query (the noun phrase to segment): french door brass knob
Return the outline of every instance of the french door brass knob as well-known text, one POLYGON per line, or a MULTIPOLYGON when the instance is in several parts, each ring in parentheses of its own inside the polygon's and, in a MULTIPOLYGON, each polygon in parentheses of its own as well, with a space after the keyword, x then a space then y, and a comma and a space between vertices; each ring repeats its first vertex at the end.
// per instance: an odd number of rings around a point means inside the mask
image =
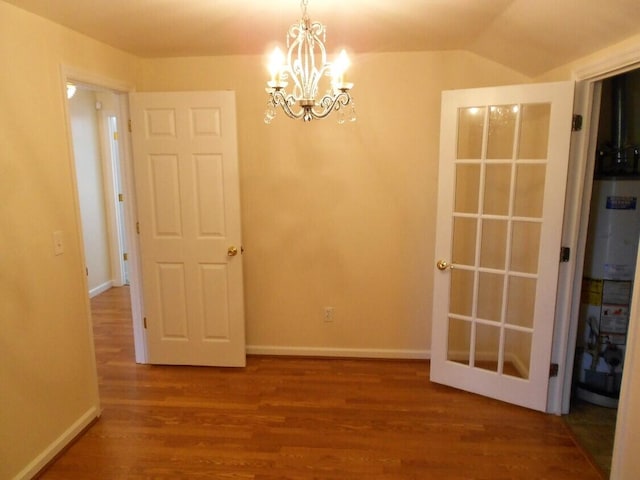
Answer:
POLYGON ((230 257, 236 256, 238 252, 238 250, 235 246, 231 246, 228 248, 227 255, 230 257))
POLYGON ((436 265, 439 270, 443 271, 447 269, 448 268, 452 268, 452 265, 450 264, 446 261, 441 259, 441 260, 438 261, 436 265))

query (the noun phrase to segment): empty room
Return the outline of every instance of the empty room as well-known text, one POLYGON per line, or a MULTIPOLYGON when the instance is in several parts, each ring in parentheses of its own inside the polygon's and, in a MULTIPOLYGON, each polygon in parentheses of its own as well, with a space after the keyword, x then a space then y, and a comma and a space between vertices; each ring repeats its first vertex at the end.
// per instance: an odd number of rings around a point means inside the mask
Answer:
MULTIPOLYGON (((640 469, 640 387, 636 295, 637 232, 624 241, 632 253, 624 260, 606 260, 602 279, 590 271, 589 229, 596 211, 593 200, 603 169, 620 184, 640 177, 640 123, 632 109, 640 106, 640 5, 637 1, 501 0, 409 1, 272 0, 92 1, 0 0, 0 183, 5 194, 0 216, 0 479, 132 478, 366 479, 634 479, 640 469), (568 420, 595 397, 577 398, 587 385, 607 404, 588 421, 568 420), (586 421, 602 433, 606 416, 610 434, 593 448, 579 434, 586 421), (598 313, 583 319, 586 303, 597 305, 598 313)), ((626 215, 636 210, 635 193, 609 192, 603 209, 626 215)))

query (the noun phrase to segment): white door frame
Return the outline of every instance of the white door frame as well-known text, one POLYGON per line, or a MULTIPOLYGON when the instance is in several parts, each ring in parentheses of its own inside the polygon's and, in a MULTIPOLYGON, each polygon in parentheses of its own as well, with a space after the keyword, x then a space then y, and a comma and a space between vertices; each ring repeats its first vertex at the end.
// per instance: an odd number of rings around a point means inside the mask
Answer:
MULTIPOLYGON (((96 106, 98 112, 98 121, 100 136, 101 159, 106 212, 108 228, 112 285, 117 286, 122 286, 126 283, 125 272, 125 263, 123 255, 126 251, 126 246, 121 240, 124 228, 124 221, 118 207, 119 202, 118 195, 123 193, 120 184, 122 180, 120 169, 121 159, 123 155, 122 141, 114 141, 113 132, 110 126, 109 119, 114 116, 118 123, 118 135, 122 135, 119 129, 123 128, 119 103, 114 109, 105 110, 104 105, 96 106)), ((100 99, 103 91, 96 91, 97 103, 103 103, 100 99)), ((105 93, 118 99, 118 94, 109 90, 105 93)))
MULTIPOLYGON (((131 139, 129 131, 126 127, 129 118, 128 93, 135 91, 134 86, 130 84, 102 76, 67 65, 61 65, 61 84, 66 98, 66 82, 78 83, 91 86, 98 90, 108 90, 118 95, 119 108, 118 115, 120 121, 119 137, 120 143, 122 188, 125 199, 125 224, 128 232, 126 249, 128 254, 131 307, 135 353, 136 363, 147 363, 146 339, 143 322, 143 308, 141 291, 139 255, 139 248, 137 236, 132 233, 136 231, 136 202, 133 173, 131 139)), ((67 102, 63 102, 68 128, 69 145, 72 145, 70 118, 67 102)), ((74 190, 77 224, 81 230, 78 193, 77 186, 74 190)), ((82 241, 82 231, 76 232, 80 239, 82 265, 86 265, 86 254, 82 241)), ((69 149, 74 167, 73 149, 69 149)))

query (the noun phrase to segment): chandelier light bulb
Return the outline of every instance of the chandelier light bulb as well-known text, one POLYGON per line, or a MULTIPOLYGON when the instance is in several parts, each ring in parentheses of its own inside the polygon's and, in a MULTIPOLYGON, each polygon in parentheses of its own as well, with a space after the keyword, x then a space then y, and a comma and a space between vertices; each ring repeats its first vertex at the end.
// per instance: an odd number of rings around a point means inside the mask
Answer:
POLYGON ((268 69, 271 75, 271 82, 277 83, 276 82, 280 81, 280 72, 283 66, 285 59, 284 55, 281 50, 276 46, 269 59, 268 69))
POLYGON ((338 56, 336 60, 333 64, 332 73, 334 86, 335 84, 338 88, 345 83, 345 75, 346 71, 350 65, 350 62, 345 50, 343 49, 338 56))

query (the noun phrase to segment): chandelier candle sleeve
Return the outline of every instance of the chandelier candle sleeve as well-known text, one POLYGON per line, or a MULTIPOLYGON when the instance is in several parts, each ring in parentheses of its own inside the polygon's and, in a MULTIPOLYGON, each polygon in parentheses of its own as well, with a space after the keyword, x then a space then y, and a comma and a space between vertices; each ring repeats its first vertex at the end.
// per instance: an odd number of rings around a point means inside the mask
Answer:
POLYGON ((298 23, 291 25, 287 34, 287 51, 285 55, 279 48, 275 48, 269 59, 268 68, 271 77, 266 88, 269 98, 265 115, 265 123, 270 123, 275 118, 277 109, 281 108, 289 118, 302 119, 306 122, 327 117, 333 111, 338 112, 338 122, 343 124, 346 118, 355 122, 355 107, 350 92, 354 84, 345 81, 345 75, 350 63, 346 53, 343 49, 334 63, 328 62, 324 42, 327 30, 323 24, 311 21, 307 13, 308 0, 303 0, 301 4, 302 16, 298 23), (287 90, 290 82, 291 88, 287 90))

